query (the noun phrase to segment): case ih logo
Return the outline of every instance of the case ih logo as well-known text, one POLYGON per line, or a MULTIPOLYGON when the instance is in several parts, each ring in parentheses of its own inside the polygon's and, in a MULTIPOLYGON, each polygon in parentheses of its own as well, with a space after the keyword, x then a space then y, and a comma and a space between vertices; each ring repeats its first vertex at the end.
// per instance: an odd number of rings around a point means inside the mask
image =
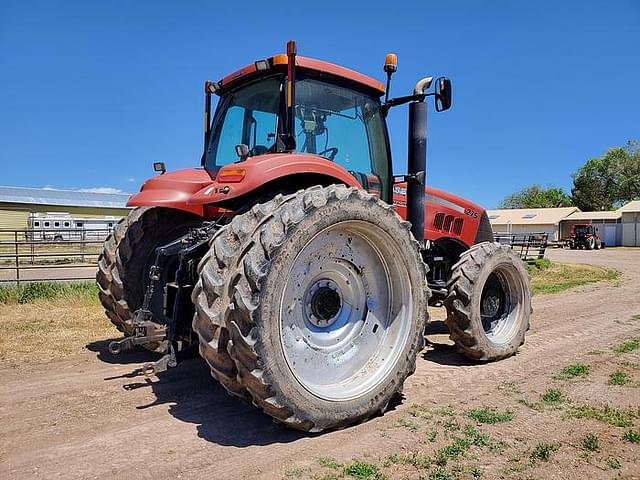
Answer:
POLYGON ((206 195, 210 195, 213 193, 218 193, 227 194, 231 191, 229 186, 225 186, 223 187, 211 187, 206 190, 205 190, 204 194, 206 195))
POLYGON ((397 186, 394 186, 393 189, 393 193, 401 195, 406 196, 406 188, 397 186))

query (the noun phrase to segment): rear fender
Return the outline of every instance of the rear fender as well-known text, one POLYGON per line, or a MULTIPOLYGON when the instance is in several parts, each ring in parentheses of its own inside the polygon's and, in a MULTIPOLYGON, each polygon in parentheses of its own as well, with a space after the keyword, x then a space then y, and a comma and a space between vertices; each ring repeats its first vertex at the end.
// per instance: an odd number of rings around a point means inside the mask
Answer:
POLYGON ((185 169, 158 175, 147 180, 143 184, 140 192, 131 196, 126 205, 130 207, 162 207, 186 211, 204 217, 204 207, 200 205, 188 205, 187 202, 193 194, 211 183, 212 179, 208 172, 203 169, 185 169))
POLYGON ((237 162, 223 167, 218 171, 215 179, 209 184, 193 194, 188 201, 188 205, 221 204, 229 204, 231 200, 246 196, 263 188, 267 185, 285 178, 290 180, 289 188, 295 190, 309 186, 302 184, 298 185, 294 182, 299 181, 302 175, 314 177, 333 183, 341 183, 349 186, 361 188, 360 184, 355 177, 340 165, 317 155, 292 153, 285 154, 267 154, 249 158, 242 162, 237 162), (221 178, 224 172, 232 170, 243 170, 241 181, 229 182, 221 178))

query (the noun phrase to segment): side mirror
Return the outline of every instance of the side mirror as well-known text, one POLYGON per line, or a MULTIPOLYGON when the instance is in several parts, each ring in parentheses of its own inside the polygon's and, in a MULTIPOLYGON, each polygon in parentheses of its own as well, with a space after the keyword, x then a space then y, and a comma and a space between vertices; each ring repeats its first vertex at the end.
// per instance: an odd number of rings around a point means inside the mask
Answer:
POLYGON ((452 90, 451 81, 446 77, 441 77, 436 80, 436 84, 435 107, 437 112, 447 111, 451 106, 452 94, 452 90))
POLYGON ((153 166, 154 171, 159 172, 162 174, 163 174, 166 172, 166 168, 164 162, 155 162, 154 161, 153 166))
POLYGON ((250 152, 249 147, 245 144, 240 144, 235 146, 235 150, 238 157, 239 157, 240 161, 245 161, 248 157, 250 152))

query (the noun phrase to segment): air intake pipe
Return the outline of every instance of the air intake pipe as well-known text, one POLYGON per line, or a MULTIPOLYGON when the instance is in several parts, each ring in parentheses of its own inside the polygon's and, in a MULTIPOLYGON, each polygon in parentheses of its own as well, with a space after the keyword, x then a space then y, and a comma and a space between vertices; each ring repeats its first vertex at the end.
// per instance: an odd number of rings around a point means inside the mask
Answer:
POLYGON ((425 90, 429 88, 432 82, 432 77, 427 77, 420 80, 414 88, 414 95, 416 99, 409 104, 408 151, 407 211, 407 219, 411 224, 411 232, 422 247, 424 241, 425 198, 426 172, 427 106, 425 100, 425 90))

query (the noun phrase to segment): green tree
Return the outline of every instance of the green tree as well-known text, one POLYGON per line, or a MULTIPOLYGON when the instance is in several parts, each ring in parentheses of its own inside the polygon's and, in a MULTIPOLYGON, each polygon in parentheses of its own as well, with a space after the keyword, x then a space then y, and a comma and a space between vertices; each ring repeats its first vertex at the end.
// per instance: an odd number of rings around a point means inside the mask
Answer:
POLYGON ((572 206, 571 198, 563 189, 556 187, 551 187, 545 188, 538 185, 532 185, 508 196, 502 201, 500 208, 512 209, 519 208, 547 208, 572 206))
POLYGON ((640 143, 631 140, 625 147, 618 147, 610 149, 601 157, 595 158, 588 161, 574 173, 572 195, 574 204, 583 211, 594 210, 610 210, 640 197, 640 143))

